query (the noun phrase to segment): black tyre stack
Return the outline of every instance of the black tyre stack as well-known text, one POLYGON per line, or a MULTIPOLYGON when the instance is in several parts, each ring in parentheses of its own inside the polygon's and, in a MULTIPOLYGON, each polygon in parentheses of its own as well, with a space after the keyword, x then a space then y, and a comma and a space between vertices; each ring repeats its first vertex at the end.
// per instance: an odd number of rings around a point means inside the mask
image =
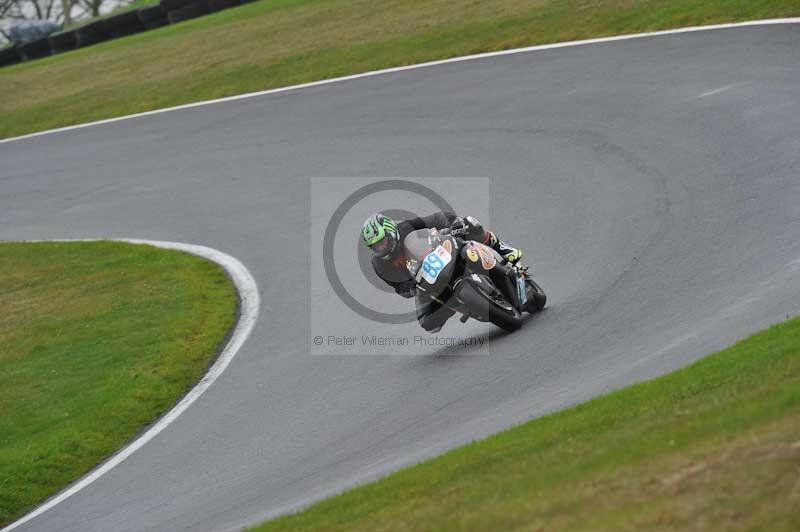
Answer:
POLYGON ((110 37, 106 30, 102 20, 96 21, 76 29, 77 43, 77 47, 82 47, 109 40, 110 37))
POLYGON ((77 38, 76 33, 74 30, 68 31, 51 34, 48 38, 53 54, 64 52, 75 49, 77 45, 77 38))
POLYGON ((17 48, 15 47, 9 47, 4 49, 0 50, 0 66, 3 66, 15 64, 21 61, 22 59, 17 48))
POLYGON ((21 45, 19 49, 22 55, 23 60, 30 60, 45 57, 51 55, 52 52, 48 38, 44 37, 35 41, 21 45))
POLYGON ((166 12, 161 4, 157 5, 149 6, 138 10, 137 14, 140 21, 146 30, 150 30, 170 24, 169 23, 166 16, 166 12))
POLYGON ((215 12, 234 7, 241 5, 242 2, 239 0, 208 0, 208 6, 210 12, 215 12))
POLYGON ((167 17, 170 24, 173 24, 202 16, 209 13, 207 0, 162 0, 161 6, 167 11, 167 17))
POLYGON ((102 21, 105 30, 112 39, 118 38, 137 33, 145 30, 144 26, 140 20, 136 11, 129 11, 105 19, 102 21))

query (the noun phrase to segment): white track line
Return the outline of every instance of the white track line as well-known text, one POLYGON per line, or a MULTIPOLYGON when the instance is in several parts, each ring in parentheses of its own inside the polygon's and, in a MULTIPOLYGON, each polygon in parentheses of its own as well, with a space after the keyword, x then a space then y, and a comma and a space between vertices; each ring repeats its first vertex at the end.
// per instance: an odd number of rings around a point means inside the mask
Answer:
POLYGON ((800 18, 782 18, 692 27, 607 37, 542 45, 492 52, 470 55, 374 71, 273 89, 198 102, 91 122, 44 131, 0 140, 1 144, 56 133, 68 131, 163 113, 227 102, 286 92, 375 76, 434 66, 486 58, 538 51, 642 38, 693 32, 766 25, 787 24, 800 24, 800 18))
MULTIPOLYGON (((205 258, 222 266, 232 279, 239 293, 240 299, 239 320, 228 342, 218 358, 196 386, 176 405, 144 433, 87 475, 37 508, 0 531, 8 532, 37 517, 78 492, 98 479, 133 454, 173 422, 196 400, 209 388, 228 366, 251 332, 259 314, 260 299, 256 282, 245 266, 237 259, 220 251, 208 247, 183 243, 129 239, 103 239, 139 244, 146 244, 162 248, 183 251, 205 258)), ((99 241, 91 238, 91 240, 57 240, 60 241, 99 241)))

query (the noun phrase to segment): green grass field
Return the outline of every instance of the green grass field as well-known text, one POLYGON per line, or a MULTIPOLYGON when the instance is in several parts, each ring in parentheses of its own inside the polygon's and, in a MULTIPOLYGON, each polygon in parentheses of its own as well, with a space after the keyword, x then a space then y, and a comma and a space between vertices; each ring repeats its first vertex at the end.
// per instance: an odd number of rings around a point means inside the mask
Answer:
POLYGON ((800 0, 271 0, 263 0, 213 15, 44 59, 0 69, 0 138, 213 98, 430 60, 536 44, 694 25, 800 15, 800 0))
POLYGON ((604 396, 570 409, 529 422, 320 503, 300 513, 278 519, 257 528, 258 532, 304 530, 334 531, 431 530, 749 530, 796 531, 800 522, 800 317, 771 328, 677 372, 604 396))
POLYGON ((233 285, 220 266, 188 254, 139 245, 103 242, 95 243, 0 243, 0 528, 94 467, 172 406, 199 379, 214 358, 235 321, 238 298, 233 285))

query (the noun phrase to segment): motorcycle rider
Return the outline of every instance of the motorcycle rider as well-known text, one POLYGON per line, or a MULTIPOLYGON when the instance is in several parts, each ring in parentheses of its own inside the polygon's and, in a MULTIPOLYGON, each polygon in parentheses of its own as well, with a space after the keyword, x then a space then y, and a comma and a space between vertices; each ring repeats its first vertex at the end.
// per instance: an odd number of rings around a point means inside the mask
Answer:
MULTIPOLYGON (((406 268, 406 259, 402 242, 409 233, 424 228, 451 229, 453 235, 469 240, 477 241, 494 249, 510 263, 517 263, 523 256, 522 250, 512 247, 500 240, 494 232, 484 229, 478 220, 472 216, 458 217, 453 212, 437 212, 429 216, 417 217, 397 222, 381 213, 376 213, 368 218, 362 227, 362 239, 367 247, 372 251, 372 266, 379 277, 395 289, 396 293, 406 298, 414 297, 416 293, 416 283, 406 268)), ((418 322, 423 328, 432 333, 438 332, 454 312, 437 302, 418 296, 416 300, 418 322)))

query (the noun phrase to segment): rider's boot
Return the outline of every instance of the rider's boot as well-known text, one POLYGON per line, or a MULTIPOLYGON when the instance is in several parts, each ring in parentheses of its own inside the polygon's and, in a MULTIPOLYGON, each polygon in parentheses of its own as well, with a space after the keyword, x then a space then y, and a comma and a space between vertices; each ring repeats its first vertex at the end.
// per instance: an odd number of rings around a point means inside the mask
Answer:
POLYGON ((515 248, 500 240, 493 231, 485 230, 486 237, 483 243, 490 246, 502 256, 503 256, 506 261, 512 264, 516 264, 523 256, 523 253, 521 249, 515 248))

